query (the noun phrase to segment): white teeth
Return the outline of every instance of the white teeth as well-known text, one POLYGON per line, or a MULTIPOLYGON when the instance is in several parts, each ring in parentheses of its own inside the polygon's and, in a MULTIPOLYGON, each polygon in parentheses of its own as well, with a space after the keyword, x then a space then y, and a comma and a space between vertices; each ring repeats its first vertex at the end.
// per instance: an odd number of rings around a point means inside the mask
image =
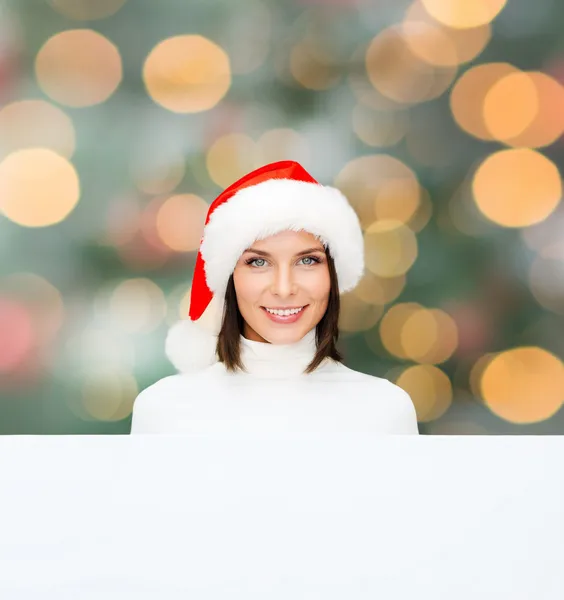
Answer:
POLYGON ((279 316, 288 316, 299 313, 303 308, 303 307, 295 309, 277 310, 279 309, 270 309, 265 307, 266 310, 270 313, 279 316))

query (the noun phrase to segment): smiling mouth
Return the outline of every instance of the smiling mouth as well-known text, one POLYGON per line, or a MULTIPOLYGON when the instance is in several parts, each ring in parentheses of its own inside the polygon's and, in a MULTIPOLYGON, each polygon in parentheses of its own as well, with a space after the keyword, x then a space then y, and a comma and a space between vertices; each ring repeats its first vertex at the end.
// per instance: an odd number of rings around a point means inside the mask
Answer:
POLYGON ((271 315, 283 317, 287 317, 291 316, 296 315, 302 312, 308 305, 305 305, 300 307, 295 307, 283 309, 278 309, 270 308, 262 306, 261 307, 264 311, 271 315))

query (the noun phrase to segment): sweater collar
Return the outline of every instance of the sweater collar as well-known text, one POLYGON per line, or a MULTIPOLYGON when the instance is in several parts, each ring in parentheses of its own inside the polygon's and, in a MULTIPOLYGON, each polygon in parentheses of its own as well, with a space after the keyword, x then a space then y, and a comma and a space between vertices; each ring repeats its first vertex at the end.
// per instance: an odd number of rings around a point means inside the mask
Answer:
POLYGON ((316 331, 315 327, 296 343, 283 345, 252 341, 241 336, 241 358, 248 374, 259 377, 276 378, 287 378, 301 375, 312 360, 316 351, 316 331))

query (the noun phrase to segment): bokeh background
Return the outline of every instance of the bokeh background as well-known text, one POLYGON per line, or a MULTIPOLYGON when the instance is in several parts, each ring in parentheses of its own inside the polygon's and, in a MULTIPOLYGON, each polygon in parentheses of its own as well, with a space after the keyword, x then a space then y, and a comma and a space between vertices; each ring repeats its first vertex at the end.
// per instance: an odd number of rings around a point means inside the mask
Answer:
POLYGON ((0 434, 129 433, 133 401, 140 390, 174 371, 163 354, 166 328, 186 314, 190 280, 207 207, 225 187, 255 167, 283 158, 300 161, 320 182, 341 188, 358 212, 366 235, 367 274, 357 289, 343 297, 341 346, 350 367, 392 380, 409 392, 416 406, 421 434, 564 434, 564 214, 561 172, 564 155, 564 3, 554 0, 212 0, 2 0, 0 14, 0 434))

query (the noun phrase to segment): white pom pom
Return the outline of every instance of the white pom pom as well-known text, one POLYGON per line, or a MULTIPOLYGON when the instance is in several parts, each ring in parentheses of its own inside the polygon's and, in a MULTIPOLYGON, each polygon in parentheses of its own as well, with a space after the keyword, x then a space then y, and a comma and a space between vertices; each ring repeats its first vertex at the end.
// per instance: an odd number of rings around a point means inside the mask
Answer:
POLYGON ((217 361, 216 350, 217 336, 208 329, 189 319, 183 319, 174 324, 168 331, 165 344, 165 352, 172 364, 182 373, 196 372, 203 369, 217 361))

